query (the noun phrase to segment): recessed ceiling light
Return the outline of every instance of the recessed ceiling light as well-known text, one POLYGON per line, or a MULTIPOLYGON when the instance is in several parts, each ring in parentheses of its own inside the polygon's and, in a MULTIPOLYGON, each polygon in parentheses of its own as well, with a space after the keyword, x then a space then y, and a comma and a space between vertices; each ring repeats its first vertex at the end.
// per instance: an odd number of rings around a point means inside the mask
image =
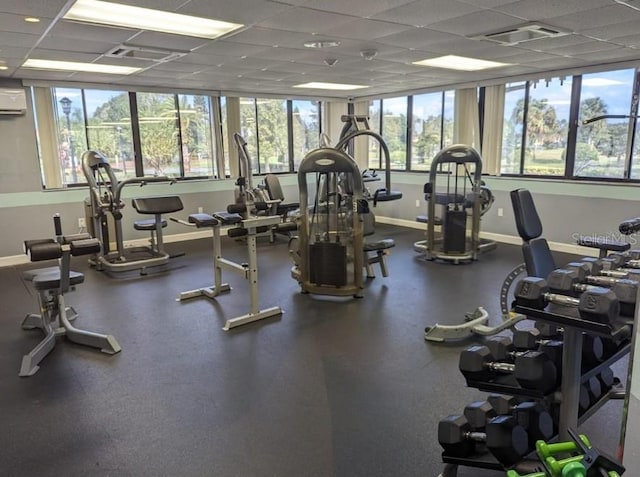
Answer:
POLYGON ((4 65, 0 65, 0 70, 8 70, 8 66, 4 65))
POLYGON ((90 72, 110 74, 128 75, 141 70, 141 68, 125 66, 91 63, 86 63, 50 60, 29 59, 22 64, 22 68, 67 71, 90 72))
POLYGON ((156 31, 180 35, 213 39, 244 26, 239 24, 151 9, 95 0, 78 0, 62 18, 69 20, 138 29, 156 31))
POLYGON ((32 23, 39 23, 40 21, 40 19, 35 17, 25 17, 24 20, 25 22, 32 23))
POLYGON ((340 42, 335 40, 319 40, 315 41, 309 41, 304 43, 304 46, 308 48, 318 48, 316 49, 329 48, 336 47, 340 45, 340 42))
POLYGON ((298 88, 324 89, 331 90, 352 90, 366 88, 370 87, 365 85, 345 84, 334 83, 320 82, 311 82, 292 86, 298 88))
POLYGON ((413 64, 417 65, 465 71, 474 71, 504 66, 508 66, 510 64, 471 58, 453 55, 447 55, 440 57, 413 62, 413 64))

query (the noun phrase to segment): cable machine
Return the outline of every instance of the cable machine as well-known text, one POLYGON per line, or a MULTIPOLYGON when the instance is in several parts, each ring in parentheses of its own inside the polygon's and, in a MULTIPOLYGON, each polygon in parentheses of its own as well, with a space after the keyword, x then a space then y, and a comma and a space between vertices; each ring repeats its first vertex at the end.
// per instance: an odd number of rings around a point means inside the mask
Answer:
POLYGON ((425 196, 428 202, 428 216, 421 221, 427 222, 427 239, 414 244, 414 249, 430 261, 438 259, 458 263, 476 260, 478 253, 495 249, 496 245, 494 241, 482 241, 479 237, 480 217, 492 205, 493 197, 488 189, 483 184, 481 179, 482 169, 482 159, 478 152, 470 146, 459 144, 448 147, 440 151, 433 160, 430 171, 429 180, 424 187, 425 196), (436 233, 436 225, 441 226, 441 233, 436 233))
POLYGON ((362 297, 363 281, 363 224, 360 216, 363 199, 362 177, 355 161, 343 151, 336 148, 323 147, 310 152, 303 158, 298 171, 298 181, 301 207, 298 228, 297 262, 292 269, 291 276, 299 282, 302 292, 326 295, 362 297), (353 186, 351 194, 345 194, 340 186, 342 181, 347 181, 353 186), (309 206, 309 195, 315 189, 315 198, 309 206), (313 178, 310 187, 308 178, 313 178))

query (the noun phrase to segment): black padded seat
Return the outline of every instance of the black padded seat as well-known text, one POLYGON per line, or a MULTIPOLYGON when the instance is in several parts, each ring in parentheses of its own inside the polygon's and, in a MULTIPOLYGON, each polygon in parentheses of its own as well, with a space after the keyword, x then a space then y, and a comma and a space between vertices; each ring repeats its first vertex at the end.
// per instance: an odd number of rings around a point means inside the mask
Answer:
MULTIPOLYGON (((155 219, 143 219, 145 220, 134 221, 134 229, 144 231, 152 231, 156 229, 156 224, 155 219)), ((167 222, 165 219, 161 219, 161 227, 163 228, 167 227, 167 222)))
MULTIPOLYGON (((429 221, 429 217, 425 215, 420 215, 416 217, 416 221, 420 223, 428 223, 429 221)), ((434 224, 440 226, 442 225, 442 221, 441 218, 436 217, 434 221, 434 224)))
MULTIPOLYGON (((34 276, 32 280, 33 285, 36 290, 47 290, 60 288, 60 270, 58 270, 47 272, 34 276)), ((73 286, 80 284, 84 282, 84 274, 78 272, 70 271, 70 285, 73 286)))
POLYGON ((577 243, 578 245, 593 248, 597 248, 603 251, 610 252, 610 251, 617 252, 623 252, 629 250, 631 246, 629 243, 611 240, 605 237, 601 238, 587 237, 580 237, 577 243))
POLYGON ((532 239, 539 238, 542 234, 542 225, 534 203, 530 191, 526 189, 517 189, 510 192, 513 207, 517 230, 523 241, 527 242, 532 239))
POLYGON ((197 228, 210 227, 217 226, 220 222, 216 218, 208 214, 199 213, 197 214, 192 214, 188 216, 189 223, 195 224, 197 228))
POLYGON ((365 252, 371 252, 383 250, 391 248, 395 246, 395 243, 393 239, 381 239, 381 240, 369 242, 365 242, 363 248, 365 252))
POLYGON ((286 222, 278 224, 275 227, 276 231, 280 233, 284 233, 295 232, 297 229, 297 224, 294 222, 286 222))
POLYGON ((181 211, 183 208, 183 204, 179 196, 162 196, 160 197, 154 197, 136 198, 132 199, 132 205, 139 214, 148 214, 152 215, 170 213, 181 211))
POLYGON ((237 213, 232 213, 222 211, 212 214, 217 219, 224 225, 234 225, 240 223, 243 219, 241 215, 237 213))
POLYGON ((549 248, 548 243, 545 239, 541 237, 543 231, 541 222, 531 195, 530 191, 526 189, 518 189, 510 192, 516 225, 517 230, 523 241, 522 247, 523 255, 528 276, 535 277, 546 278, 556 267, 554 259, 549 248))

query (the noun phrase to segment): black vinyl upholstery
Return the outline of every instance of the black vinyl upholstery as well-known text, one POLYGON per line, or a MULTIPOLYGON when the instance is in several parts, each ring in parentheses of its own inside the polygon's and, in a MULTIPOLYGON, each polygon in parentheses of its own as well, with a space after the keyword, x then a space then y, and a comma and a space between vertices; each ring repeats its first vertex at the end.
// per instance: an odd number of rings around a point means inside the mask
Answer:
POLYGON ((510 192, 516 224, 517 230, 523 241, 522 249, 527 272, 528 276, 535 277, 546 278, 556 267, 555 262, 548 245, 546 239, 542 238, 542 225, 530 192, 525 189, 518 189, 510 192))
POLYGON ((517 189, 510 192, 513 207, 517 230, 523 241, 527 242, 532 239, 539 238, 542 234, 542 225, 530 192, 526 189, 517 189))

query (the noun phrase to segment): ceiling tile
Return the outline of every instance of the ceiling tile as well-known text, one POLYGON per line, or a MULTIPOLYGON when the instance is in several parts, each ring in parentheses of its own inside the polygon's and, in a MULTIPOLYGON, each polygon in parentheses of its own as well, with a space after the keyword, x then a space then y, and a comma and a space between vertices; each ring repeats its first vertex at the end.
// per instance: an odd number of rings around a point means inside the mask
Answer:
POLYGON ((329 30, 352 21, 355 17, 346 16, 339 14, 323 12, 306 8, 297 7, 288 10, 276 17, 260 22, 258 26, 270 28, 302 32, 311 33, 324 33, 329 30))
POLYGON ((302 47, 305 41, 316 40, 311 35, 304 33, 257 27, 252 27, 231 36, 225 38, 225 42, 238 43, 243 43, 257 45, 271 46, 278 45, 284 47, 302 47))
POLYGON ((334 36, 338 38, 346 38, 360 40, 371 40, 400 32, 409 30, 411 27, 394 23, 365 19, 357 19, 334 29, 327 30, 325 34, 329 36, 334 36))
POLYGON ((29 47, 34 46, 38 41, 41 35, 32 35, 23 33, 7 32, 0 31, 0 48, 9 47, 29 47))
POLYGON ((199 54, 208 55, 229 56, 238 58, 242 56, 256 56, 266 50, 271 49, 262 45, 254 45, 225 41, 214 41, 202 46, 195 51, 199 54))
POLYGON ((610 25, 592 28, 587 25, 580 29, 580 33, 583 35, 602 40, 609 40, 613 38, 621 36, 632 35, 638 32, 638 20, 626 21, 612 26, 610 25))
POLYGON ((564 47, 557 48, 549 51, 567 56, 576 56, 588 54, 590 55, 592 52, 613 50, 619 48, 619 45, 598 41, 592 41, 564 47))
POLYGON ((517 2, 519 0, 459 0, 465 3, 479 7, 488 8, 494 8, 513 3, 517 2))
POLYGON ((237 0, 222 2, 213 2, 210 0, 192 0, 181 7, 176 12, 185 14, 198 16, 247 25, 255 24, 263 20, 280 15, 287 10, 293 8, 289 5, 265 0, 237 0))
POLYGON ((640 22, 640 12, 618 4, 614 4, 606 7, 577 12, 557 17, 553 19, 549 19, 548 23, 552 25, 567 28, 573 31, 579 32, 583 30, 635 20, 636 22, 640 22))
POLYGON ((459 35, 455 35, 440 31, 424 28, 416 28, 413 29, 390 35, 377 39, 378 42, 388 44, 399 47, 422 49, 428 49, 429 45, 453 40, 459 38, 459 35))
POLYGON ((176 35, 164 33, 147 31, 144 31, 131 38, 128 42, 135 45, 161 48, 170 50, 181 51, 189 51, 210 43, 212 41, 206 39, 176 35))
POLYGON ((37 59, 83 62, 92 62, 101 56, 101 53, 92 53, 74 52, 59 50, 52 50, 37 48, 29 56, 30 58, 37 59))
POLYGON ((118 44, 108 42, 92 41, 87 40, 79 41, 68 38, 56 37, 48 37, 41 42, 37 48, 52 50, 67 51, 77 53, 93 53, 97 55, 104 54, 118 44))
POLYGON ((428 25, 430 29, 456 34, 463 36, 472 36, 497 29, 508 28, 521 23, 520 19, 508 15, 488 10, 462 16, 428 25))
POLYGON ((603 6, 603 0, 537 0, 533 2, 529 0, 521 0, 495 8, 495 10, 507 14, 521 18, 528 21, 541 20, 549 18, 553 18, 582 11, 598 8, 603 6))
POLYGON ((0 12, 7 13, 11 13, 20 15, 50 18, 54 18, 63 7, 64 7, 68 0, 13 0, 2 0, 0 3, 0 12))
POLYGON ((42 35, 49 26, 52 21, 49 19, 41 19, 41 22, 37 23, 24 22, 24 15, 8 14, 0 14, 0 31, 7 32, 27 33, 33 35, 42 35))
POLYGON ((371 18, 415 26, 423 26, 467 14, 480 11, 482 9, 456 0, 419 0, 375 15, 371 18))
POLYGON ((636 47, 640 47, 640 32, 634 34, 617 37, 610 40, 611 42, 619 45, 636 47))
POLYGON ((416 0, 352 0, 348 1, 340 0, 306 0, 302 5, 306 7, 329 12, 334 12, 366 18, 370 18, 379 13, 406 4, 414 2, 416 0))

